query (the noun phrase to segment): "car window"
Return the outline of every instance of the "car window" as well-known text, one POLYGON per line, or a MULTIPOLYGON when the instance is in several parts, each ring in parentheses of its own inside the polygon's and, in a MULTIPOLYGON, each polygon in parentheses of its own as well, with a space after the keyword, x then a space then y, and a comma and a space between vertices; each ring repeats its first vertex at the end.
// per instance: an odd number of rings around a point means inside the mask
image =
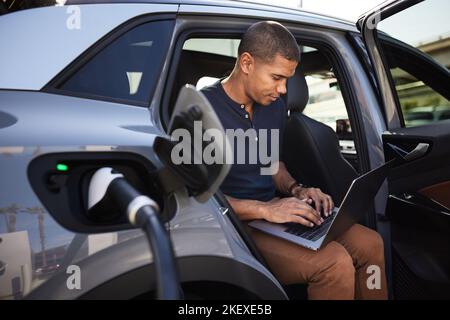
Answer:
POLYGON ((185 41, 183 45, 183 50, 188 50, 207 53, 212 53, 231 57, 236 58, 240 41, 240 39, 229 39, 207 38, 192 38, 185 41))
POLYGON ((320 74, 311 74, 306 77, 310 95, 308 103, 303 113, 309 117, 326 125, 335 131, 339 140, 340 149, 343 154, 353 158, 356 152, 351 126, 344 100, 336 78, 331 72, 326 75, 320 74))
POLYGON ((434 90, 429 86, 405 70, 397 67, 397 68, 390 68, 392 74, 401 107, 403 114, 405 125, 407 127, 417 126, 427 124, 431 122, 450 119, 450 107, 449 100, 434 90))
POLYGON ((336 121, 342 119, 348 119, 347 112, 343 98, 334 74, 331 73, 327 74, 310 74, 305 77, 308 85, 310 98, 304 112, 305 115, 327 125, 336 131, 336 121))
POLYGON ((336 132, 340 144, 341 152, 352 158, 356 153, 350 122, 342 93, 332 67, 329 63, 328 59, 315 48, 306 46, 302 46, 302 63, 314 66, 318 64, 319 60, 323 66, 319 68, 306 65, 300 65, 305 71, 309 92, 309 99, 303 113, 307 116, 328 126, 336 132), (316 60, 316 56, 321 58, 316 60))
POLYGON ((169 44, 172 29, 173 21, 155 21, 138 26, 125 33, 97 54, 63 84, 60 88, 66 91, 102 98, 117 99, 148 104, 155 85, 159 77, 159 72, 169 44))
POLYGON ((192 84, 199 90, 206 86, 211 85, 219 79, 228 76, 234 68, 239 44, 241 40, 228 38, 223 39, 213 38, 188 38, 183 44, 172 89, 174 93, 170 95, 168 113, 170 115, 181 88, 186 84, 192 84))
MULTIPOLYGON (((240 39, 230 39, 208 38, 192 38, 185 41, 183 45, 183 50, 215 54, 229 57, 236 58, 238 53, 238 48, 240 43, 240 39)), ((213 84, 221 78, 205 75, 200 78, 195 84, 196 88, 200 90, 205 87, 213 84)))
POLYGON ((450 2, 446 0, 431 0, 422 2, 392 16, 380 22, 377 28, 384 33, 380 36, 384 55, 387 60, 406 127, 416 126, 438 121, 450 119, 450 90, 448 85, 450 81, 450 26, 447 15, 450 10, 450 2))

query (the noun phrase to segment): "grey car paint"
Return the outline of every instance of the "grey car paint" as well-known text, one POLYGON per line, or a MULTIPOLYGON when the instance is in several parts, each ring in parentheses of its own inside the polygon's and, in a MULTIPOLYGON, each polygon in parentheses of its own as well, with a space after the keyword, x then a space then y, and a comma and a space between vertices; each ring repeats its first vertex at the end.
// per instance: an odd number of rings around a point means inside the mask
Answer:
MULTIPOLYGON (((224 233, 223 229, 233 230, 230 226, 228 220, 218 209, 218 204, 213 200, 203 204, 197 202, 192 198, 188 197, 185 191, 180 190, 175 196, 177 202, 180 209, 170 224, 171 236, 176 254, 181 281, 212 281, 223 282, 241 287, 264 299, 285 299, 286 297, 280 285, 270 272, 251 256, 236 232, 224 233), (233 268, 234 272, 229 269, 233 268)), ((47 281, 28 295, 27 299, 46 299, 109 298, 115 299, 122 298, 128 299, 155 289, 156 283, 153 275, 152 256, 146 239, 140 231, 127 231, 121 233, 125 235, 126 240, 119 242, 92 255, 80 254, 71 262, 79 266, 82 271, 81 290, 71 290, 65 285, 68 277, 64 270, 59 270, 47 281)), ((81 247, 80 252, 86 251, 81 247)))
MULTIPOLYGON (((150 148, 156 132, 149 124, 148 110, 142 108, 42 93, 0 91, 1 110, 19 120, 14 124, 3 129, 0 138, 0 157, 2 172, 0 206, 4 220, 0 225, 0 233, 27 232, 30 239, 29 250, 33 257, 39 258, 39 253, 49 248, 67 248, 75 234, 59 226, 48 213, 31 188, 27 176, 27 166, 32 159, 42 154, 56 152, 125 151, 136 152, 149 158, 154 163, 158 163, 150 148), (148 128, 148 133, 126 128, 148 128), (4 223, 6 219, 10 223, 4 223)), ((42 283, 44 277, 34 262, 31 290, 42 283)), ((2 283, 2 297, 7 294, 9 283, 2 283)), ((12 246, 15 244, 3 241, 0 246, 12 246)), ((47 273, 44 278, 50 278, 47 273)))

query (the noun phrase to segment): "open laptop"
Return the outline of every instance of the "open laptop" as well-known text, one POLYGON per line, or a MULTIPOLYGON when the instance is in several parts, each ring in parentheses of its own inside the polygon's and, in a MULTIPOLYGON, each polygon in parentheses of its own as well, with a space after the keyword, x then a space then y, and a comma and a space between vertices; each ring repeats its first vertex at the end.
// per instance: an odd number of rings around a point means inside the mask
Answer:
POLYGON ((255 220, 250 222, 249 226, 300 245, 317 251, 331 241, 337 238, 363 217, 365 212, 369 209, 381 185, 387 176, 391 161, 355 179, 350 186, 341 204, 340 208, 335 207, 330 216, 324 217, 324 221, 320 226, 308 227, 295 223, 285 223, 283 224, 273 223, 263 220, 255 220))

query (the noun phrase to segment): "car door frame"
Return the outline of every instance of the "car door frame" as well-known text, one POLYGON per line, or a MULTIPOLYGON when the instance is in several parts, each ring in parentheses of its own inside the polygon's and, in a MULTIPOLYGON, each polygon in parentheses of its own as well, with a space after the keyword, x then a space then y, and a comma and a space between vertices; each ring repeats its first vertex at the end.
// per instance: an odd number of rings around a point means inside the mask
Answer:
POLYGON ((397 107, 396 95, 393 94, 395 87, 389 75, 389 70, 385 67, 387 64, 379 48, 380 46, 376 33, 376 26, 381 20, 389 17, 424 0, 394 0, 387 3, 383 3, 369 11, 358 19, 357 26, 361 33, 374 73, 378 86, 386 123, 388 129, 401 127, 401 119, 397 107))

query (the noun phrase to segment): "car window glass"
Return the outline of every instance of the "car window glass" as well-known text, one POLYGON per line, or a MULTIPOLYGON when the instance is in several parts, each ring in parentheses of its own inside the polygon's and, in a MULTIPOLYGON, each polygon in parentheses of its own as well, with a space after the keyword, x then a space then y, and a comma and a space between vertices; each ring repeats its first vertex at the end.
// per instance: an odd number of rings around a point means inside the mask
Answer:
POLYGON ((236 58, 240 41, 240 39, 225 39, 209 38, 205 39, 199 38, 192 38, 185 41, 183 45, 183 50, 188 50, 200 52, 211 53, 232 57, 236 58))
POLYGON ((309 101, 303 113, 308 116, 327 125, 336 131, 336 120, 341 119, 347 119, 348 117, 344 101, 336 79, 332 73, 327 75, 319 74, 310 74, 305 77, 309 88, 309 101))
POLYGON ((421 125, 450 118, 450 89, 442 88, 443 83, 450 84, 450 26, 448 22, 448 12, 450 12, 450 2, 446 0, 431 0, 419 3, 382 21, 376 27, 392 40, 382 44, 384 54, 388 62, 406 127, 421 125))
POLYGON ((169 103, 169 114, 170 114, 179 91, 186 84, 192 84, 199 90, 214 83, 219 79, 228 76, 234 68, 240 39, 196 38, 189 38, 183 44, 182 50, 180 55, 176 74, 173 87, 175 94, 172 94, 169 103))
POLYGON ((66 91, 100 97, 125 100, 135 102, 148 104, 155 85, 159 77, 159 73, 170 39, 173 21, 155 21, 138 26, 125 33, 97 54, 63 84, 60 88, 66 91))
POLYGON ((342 153, 352 155, 356 155, 356 151, 353 139, 352 131, 345 103, 336 78, 332 73, 326 75, 320 74, 309 74, 306 78, 309 90, 309 101, 303 113, 309 117, 326 125, 335 131, 338 137, 340 146, 342 153))
POLYGON ((302 57, 301 66, 305 71, 309 92, 309 99, 303 113, 307 116, 328 126, 335 131, 338 137, 340 146, 342 152, 351 155, 356 155, 356 150, 354 144, 350 122, 344 100, 337 79, 329 62, 328 59, 323 60, 324 56, 322 53, 317 57, 323 57, 317 60, 314 55, 321 53, 317 49, 306 46, 302 46, 302 57), (304 64, 316 65, 319 60, 322 60, 322 67, 312 67, 304 64))
POLYGON ((403 114, 406 127, 409 127, 422 125, 437 121, 450 119, 450 107, 449 100, 437 92, 420 80, 403 69, 396 67, 398 68, 390 68, 403 114))

